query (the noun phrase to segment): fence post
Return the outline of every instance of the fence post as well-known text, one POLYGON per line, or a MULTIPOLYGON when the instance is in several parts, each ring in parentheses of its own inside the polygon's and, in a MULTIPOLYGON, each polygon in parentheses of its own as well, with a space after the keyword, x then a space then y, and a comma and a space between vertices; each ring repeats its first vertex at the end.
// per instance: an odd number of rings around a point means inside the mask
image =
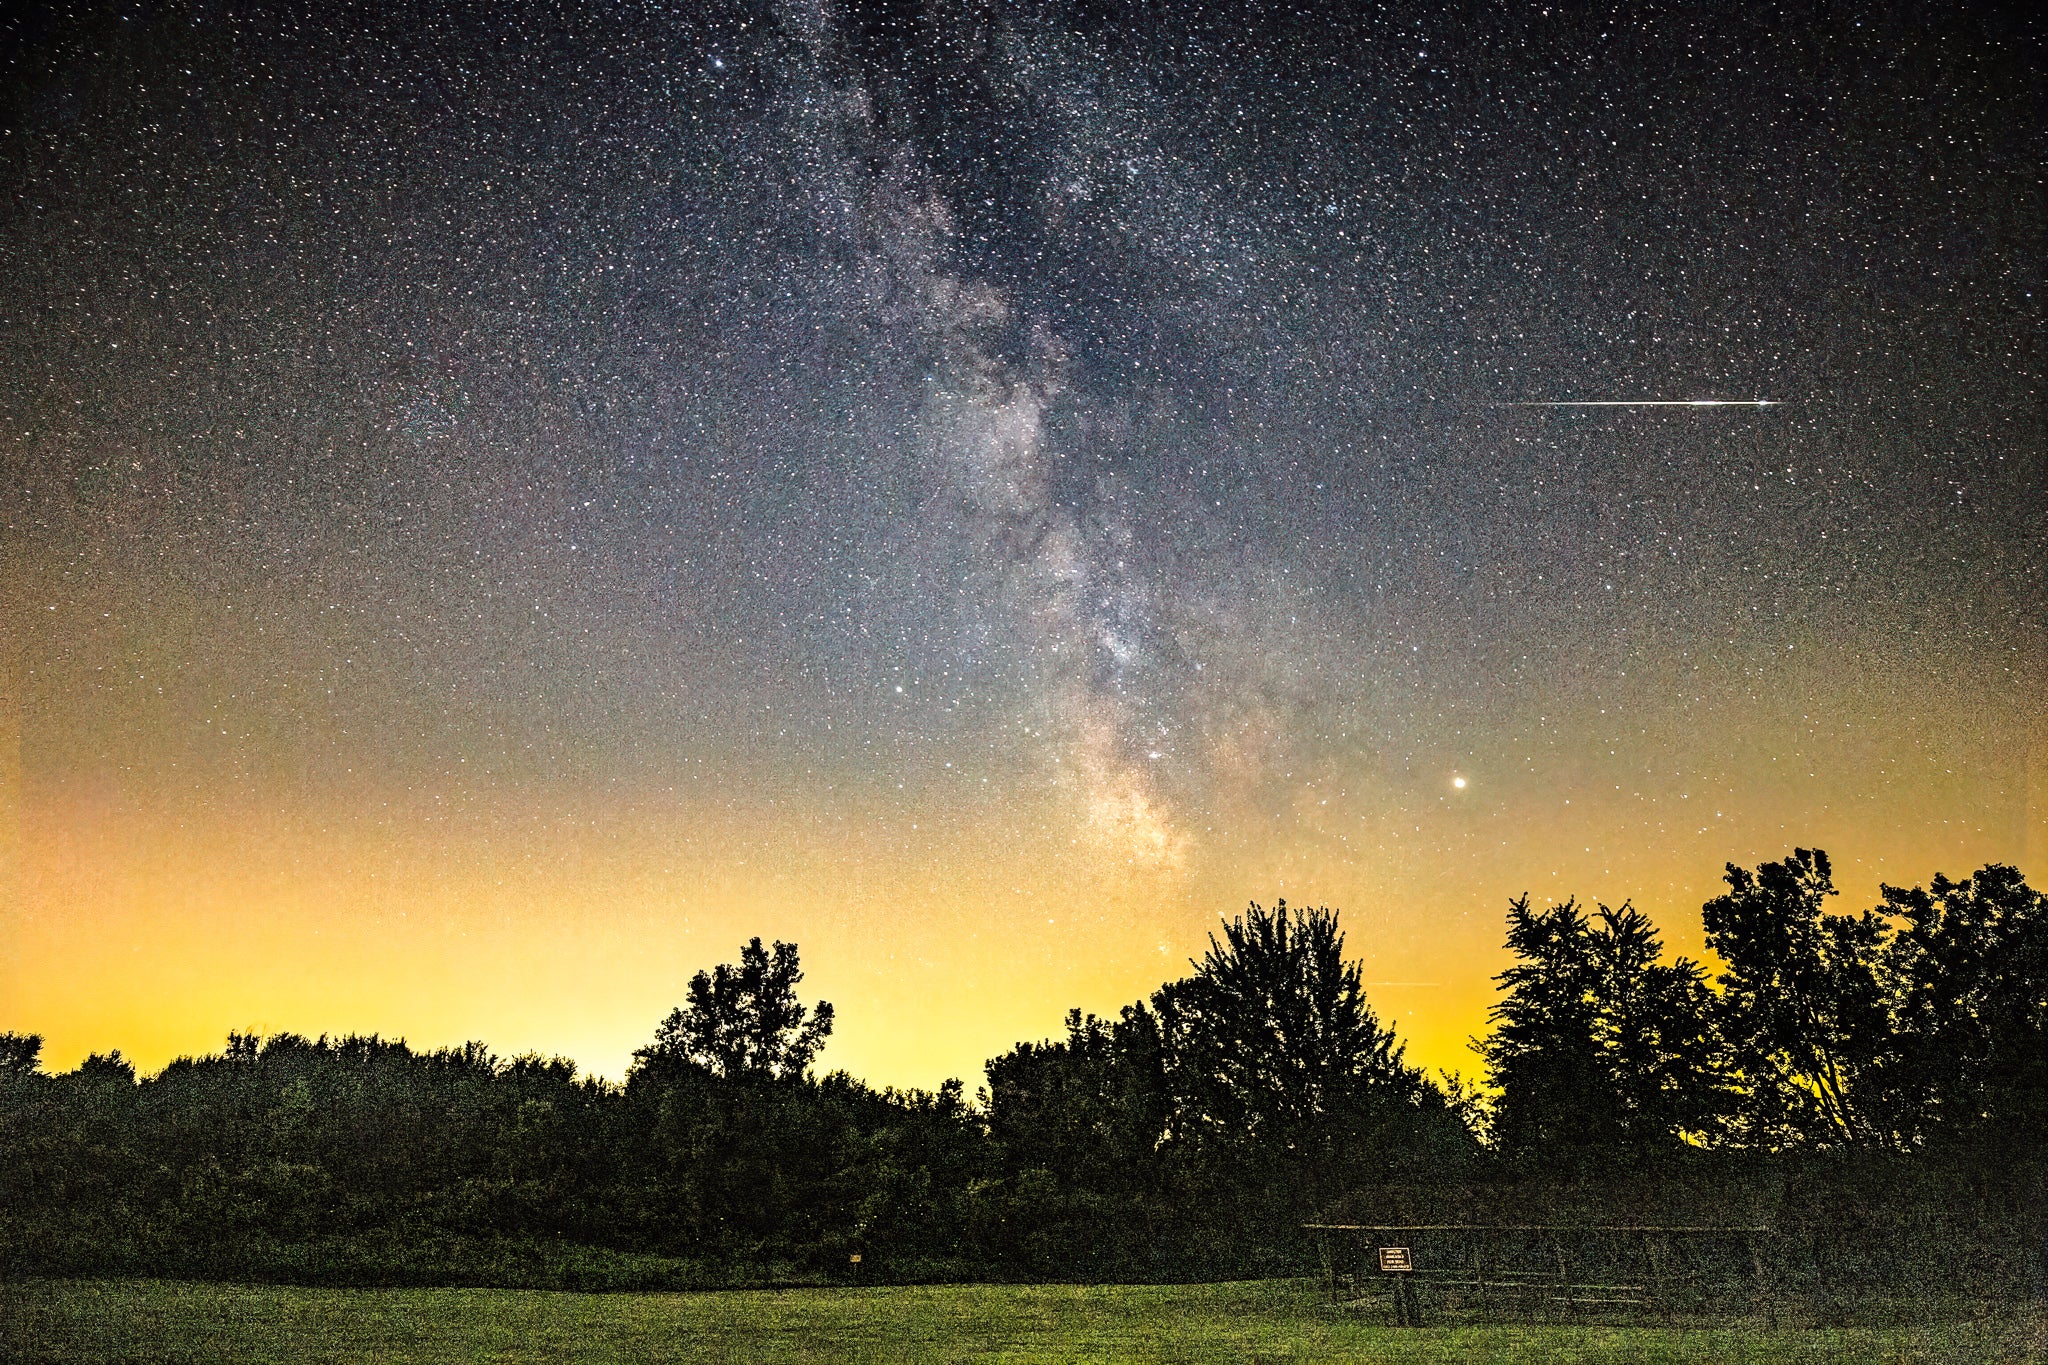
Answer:
POLYGON ((1472 1262, 1474 1278, 1474 1291, 1483 1317, 1490 1317, 1490 1299, 1487 1290, 1482 1252, 1479 1240, 1475 1238, 1472 1245, 1472 1262))
POLYGON ((1757 1284, 1756 1294, 1765 1331, 1774 1331, 1777 1324, 1775 1298, 1771 1291, 1770 1281, 1760 1241, 1762 1234, 1752 1232, 1746 1235, 1757 1284))

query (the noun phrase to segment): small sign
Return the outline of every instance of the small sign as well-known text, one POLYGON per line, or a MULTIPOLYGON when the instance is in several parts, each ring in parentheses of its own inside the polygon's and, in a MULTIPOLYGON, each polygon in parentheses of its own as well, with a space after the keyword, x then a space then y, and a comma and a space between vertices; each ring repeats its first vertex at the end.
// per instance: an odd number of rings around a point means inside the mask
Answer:
POLYGON ((1409 1247, 1379 1247, 1378 1252, 1378 1269, 1384 1273, 1412 1272, 1414 1270, 1409 1247))
POLYGON ((859 1264, 862 1260, 862 1253, 855 1252, 849 1255, 849 1262, 852 1264, 859 1264))

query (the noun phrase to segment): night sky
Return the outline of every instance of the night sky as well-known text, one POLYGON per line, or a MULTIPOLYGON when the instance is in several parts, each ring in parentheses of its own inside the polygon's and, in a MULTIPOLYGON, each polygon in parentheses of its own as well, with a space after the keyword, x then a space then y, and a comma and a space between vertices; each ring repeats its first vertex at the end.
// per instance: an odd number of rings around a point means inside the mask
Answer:
POLYGON ((746 936, 793 940, 840 1025, 821 1062, 881 1083, 935 1085, 1084 1008, 1107 1012, 1183 972, 1219 915, 1276 898, 1339 907, 1375 1002, 1422 1062, 1471 1070, 1510 895, 1633 899, 1688 953, 1723 865, 1827 848, 1845 896, 2003 860, 2048 875, 2048 478, 2040 397, 2041 76, 2020 26, 1947 8, 1440 5, 1347 10, 996 0, 918 4, 238 6, 187 1, 8 20, 0 279, 0 1027, 45 1033, 53 1064, 117 1046, 149 1068, 245 1029, 362 1032, 558 1053, 617 1077, 698 968, 733 958, 746 936), (1532 407, 1522 403, 1772 399, 1766 407, 1532 407))

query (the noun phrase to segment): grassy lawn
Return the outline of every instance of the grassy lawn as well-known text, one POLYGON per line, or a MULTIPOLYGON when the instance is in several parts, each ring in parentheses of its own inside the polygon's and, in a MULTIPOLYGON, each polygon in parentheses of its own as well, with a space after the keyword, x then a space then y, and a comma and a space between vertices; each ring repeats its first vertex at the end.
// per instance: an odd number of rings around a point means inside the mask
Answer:
POLYGON ((2040 1361, 2048 1358, 2039 1324, 1960 1324, 1887 1329, 1781 1330, 1489 1326, 1402 1330, 1374 1325, 1320 1306, 1315 1288, 1295 1281, 1181 1286, 959 1286, 627 1295, 501 1290, 336 1290, 161 1282, 37 1282, 0 1284, 0 1359, 9 1362, 648 1362, 1121 1361, 1170 1363, 1290 1361, 1451 1362, 1901 1362, 2040 1361))

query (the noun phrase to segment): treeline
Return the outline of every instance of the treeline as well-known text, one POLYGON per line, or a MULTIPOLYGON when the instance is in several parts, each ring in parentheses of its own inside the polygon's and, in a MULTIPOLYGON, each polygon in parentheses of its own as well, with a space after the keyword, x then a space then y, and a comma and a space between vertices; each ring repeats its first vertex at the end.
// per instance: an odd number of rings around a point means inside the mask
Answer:
POLYGON ((1479 1046, 1498 1096, 1490 1116, 1491 1141, 1502 1157, 1527 1165, 1630 1163, 1681 1147, 1751 1151, 1876 1151, 1990 1159, 2040 1153, 2048 1136, 2048 903, 2010 867, 1992 865, 1960 883, 1937 876, 1929 888, 1884 888, 1880 906, 1854 915, 1827 912, 1834 889, 1826 853, 1803 849, 1781 862, 1727 870, 1727 891, 1702 907, 1707 947, 1725 964, 1712 987, 1698 963, 1664 963, 1656 931, 1634 908, 1532 907, 1526 897, 1510 906, 1508 944, 1518 960, 1500 979, 1505 995, 1492 1012, 1496 1030, 1479 1046))
POLYGON ((2048 901, 2005 867, 1886 896, 1874 913, 1832 914, 1826 856, 1802 850, 1784 862, 1728 871, 1728 890, 1703 912, 1721 973, 1665 959, 1654 928, 1632 908, 1512 905, 1495 1029, 1480 1043, 1484 1085, 1422 1074, 1371 1008, 1332 911, 1257 907, 1227 924, 1191 973, 1105 1019, 1070 1013, 1064 1038, 1020 1045, 988 1063, 986 1086, 970 1101, 958 1081, 932 1092, 881 1090, 811 1065, 833 1024, 830 1005, 801 1005, 797 948, 753 940, 735 962, 698 975, 620 1084, 584 1078, 562 1059, 492 1057, 481 1044, 419 1053, 401 1041, 231 1035, 227 1049, 140 1079, 117 1052, 50 1076, 34 1036, 0 1035, 0 1273, 170 1274, 335 1283, 486 1283, 590 1288, 953 1278, 1167 1279, 1301 1272, 1314 1258, 1300 1225, 1325 1210, 1428 1212, 1544 1202, 1559 1210, 1711 1203, 1813 1228, 1944 1217, 2038 1244, 2043 1150, 2048 1150, 2048 901))

